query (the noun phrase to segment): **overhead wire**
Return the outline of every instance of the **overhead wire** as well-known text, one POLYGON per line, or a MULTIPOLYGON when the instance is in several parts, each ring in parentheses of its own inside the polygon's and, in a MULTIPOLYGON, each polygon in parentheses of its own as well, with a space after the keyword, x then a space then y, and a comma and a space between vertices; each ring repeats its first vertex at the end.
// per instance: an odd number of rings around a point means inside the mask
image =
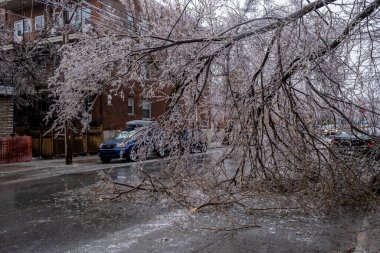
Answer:
MULTIPOLYGON (((130 22, 129 20, 122 17, 105 9, 101 9, 91 4, 86 1, 82 1, 82 3, 86 4, 88 6, 103 17, 106 16, 108 17, 110 21, 117 21, 122 22, 120 21, 130 22), (116 17, 119 20, 115 20, 116 17)), ((68 5, 66 5, 60 4, 53 0, 36 0, 38 1, 45 4, 49 4, 50 6, 63 8, 68 11, 68 5)), ((130 17, 135 20, 137 20, 143 23, 143 21, 128 13, 123 12, 109 5, 106 5, 106 6, 114 9, 121 13, 122 13, 130 17)), ((91 13, 87 12, 84 10, 81 12, 86 13, 91 15, 91 13)), ((144 26, 141 24, 136 24, 140 27, 144 26)), ((119 25, 121 27, 125 30, 125 28, 119 25)), ((101 4, 105 5, 102 1, 101 4)), ((99 21, 101 20, 100 18, 99 21)))
MULTIPOLYGON (((85 11, 82 9, 81 11, 83 12, 91 15, 91 18, 90 22, 94 23, 96 26, 101 27, 105 29, 112 30, 116 32, 120 30, 123 31, 127 29, 121 24, 120 25, 121 20, 115 20, 115 19, 108 16, 105 19, 105 15, 99 11, 99 8, 95 9, 90 7, 94 6, 90 4, 90 6, 89 6, 93 12, 93 13, 85 11), (108 23, 103 21, 105 20, 113 22, 112 25, 106 24, 108 23), (100 15, 95 15, 95 14, 99 14, 100 15)), ((61 11, 64 10, 69 11, 71 12, 75 10, 75 8, 71 8, 67 5, 59 4, 55 1, 47 0, 34 0, 37 2, 44 4, 46 10, 46 6, 49 6, 61 9, 61 11)), ((128 21, 116 15, 113 15, 125 21, 128 21)), ((86 7, 84 6, 82 5, 82 7, 86 7)), ((28 17, 22 16, 26 18, 28 17)), ((105 11, 108 12, 109 14, 109 11, 105 11)), ((52 27, 54 26, 53 24, 52 27)))
MULTIPOLYGON (((101 0, 97 0, 97 2, 103 5, 113 9, 140 22, 144 22, 138 18, 127 12, 124 12, 116 8, 111 5, 106 3, 101 0)), ((66 5, 56 1, 57 0, 38 0, 36 1, 47 3, 53 4, 59 7, 65 8, 69 5, 66 5)), ((81 0, 80 4, 81 3, 85 3, 93 6, 95 6, 89 3, 85 0, 81 0)), ((115 13, 110 13, 110 12, 104 9, 104 11, 114 15, 120 18, 122 18, 121 17, 114 14, 115 13)), ((74 2, 73 4, 75 4, 74 2)))
MULTIPOLYGON (((91 4, 86 1, 83 2, 86 4, 86 5, 94 10, 98 11, 96 12, 102 15, 102 17, 106 17, 104 15, 105 13, 103 12, 107 12, 106 16, 107 15, 107 18, 110 18, 110 16, 108 16, 107 13, 118 18, 120 20, 112 20, 112 18, 108 21, 117 21, 121 22, 122 25, 125 25, 126 22, 127 28, 125 29, 129 30, 129 25, 128 25, 131 21, 129 20, 116 15, 110 12, 108 12, 95 6, 91 4)), ((133 28, 133 24, 132 22, 132 26, 133 28)))
MULTIPOLYGON (((111 26, 103 23, 100 21, 103 21, 101 17, 97 17, 96 15, 92 15, 93 13, 83 10, 81 10, 83 14, 84 13, 91 15, 91 19, 90 21, 104 28, 110 29, 113 30, 115 29, 115 25, 119 28, 123 30, 127 29, 119 24, 115 23, 111 26)), ((52 7, 57 7, 55 2, 48 1, 44 0, 35 0, 37 1, 44 4, 48 5, 52 7)), ((60 8, 63 10, 69 11, 73 11, 73 9, 66 6, 60 5, 61 6, 57 6, 60 8)), ((99 16, 104 16, 100 14, 102 13, 97 13, 101 15, 99 16)), ((114 19, 113 21, 115 21, 114 19)))
MULTIPOLYGON (((109 29, 110 30, 115 29, 115 26, 112 26, 100 23, 98 21, 96 25, 101 27, 105 29, 109 29)), ((33 51, 38 48, 37 44, 39 43, 32 43, 35 45, 32 47, 28 47, 28 53, 32 52, 33 51)), ((56 7, 56 5, 52 5, 52 3, 49 3, 44 1, 43 0, 43 4, 51 6, 56 7)), ((52 24, 50 28, 45 32, 45 37, 48 34, 52 27, 53 29, 54 25, 52 24)), ((63 9, 71 11, 73 9, 65 8, 63 9)), ((34 1, 41 2, 42 2, 41 0, 36 0, 34 1)), ((22 16, 24 18, 28 18, 30 17, 22 16)), ((30 57, 23 57, 25 59, 30 57)), ((41 41, 42 37, 41 38, 39 41, 41 41)), ((122 26, 121 29, 123 29, 122 26)), ((96 17, 95 15, 94 17, 96 17)), ((93 19, 92 21, 94 21, 93 19)))
MULTIPOLYGON (((103 15, 110 15, 119 19, 126 22, 127 24, 132 21, 127 19, 123 17, 115 14, 115 11, 125 16, 130 17, 134 20, 132 24, 136 24, 137 27, 146 29, 146 30, 150 29, 150 26, 140 19, 134 16, 128 12, 122 11, 109 4, 107 4, 101 0, 98 0, 98 3, 102 4, 104 8, 100 8, 92 4, 85 0, 84 3, 90 7, 97 10, 97 12, 103 15), (115 10, 113 11, 112 12, 106 9, 109 8, 115 10), (134 21, 138 21, 138 24, 137 22, 135 23, 134 21)), ((132 26, 134 29, 133 25, 132 26)))
POLYGON ((104 6, 109 7, 107 8, 111 8, 120 13, 133 18, 134 19, 138 21, 143 25, 141 26, 147 26, 143 28, 148 28, 149 30, 150 26, 149 25, 145 23, 145 21, 138 18, 134 16, 128 12, 126 12, 116 8, 113 6, 107 3, 106 3, 102 0, 98 0, 98 2, 104 6))

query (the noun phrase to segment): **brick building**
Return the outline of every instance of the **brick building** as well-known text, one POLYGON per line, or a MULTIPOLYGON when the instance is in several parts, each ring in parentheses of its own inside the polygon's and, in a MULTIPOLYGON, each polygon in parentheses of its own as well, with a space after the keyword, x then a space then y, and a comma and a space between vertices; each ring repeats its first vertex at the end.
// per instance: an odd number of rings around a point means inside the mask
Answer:
POLYGON ((0 85, 0 137, 12 135, 14 131, 13 126, 14 101, 13 100, 14 95, 14 91, 13 87, 10 86, 0 85))
MULTIPOLYGON (((71 44, 81 39, 81 34, 89 29, 96 30, 98 34, 106 33, 107 23, 116 22, 127 28, 132 33, 138 31, 137 24, 139 8, 135 8, 133 13, 116 0, 92 0, 86 1, 78 8, 71 10, 55 7, 48 1, 17 0, 0 0, 0 6, 3 10, 0 14, 2 21, 9 30, 8 35, 5 39, 0 37, 0 49, 4 52, 16 52, 20 50, 29 51, 32 46, 34 51, 41 52, 31 57, 46 70, 45 82, 48 77, 48 73, 53 71, 57 60, 54 56, 54 51, 63 43, 63 32, 64 14, 71 18, 68 38, 71 44)), ((93 111, 91 127, 103 129, 102 137, 107 138, 115 131, 124 127, 126 121, 137 119, 156 119, 165 112, 166 106, 164 101, 157 102, 145 99, 137 89, 133 95, 126 93, 124 100, 119 97, 113 97, 106 93, 99 96, 93 111)), ((23 134, 34 135, 30 131, 39 129, 39 137, 41 140, 42 132, 50 126, 44 125, 43 119, 49 107, 50 102, 46 99, 33 101, 26 106, 20 106, 13 108, 13 96, 9 94, 4 94, 0 92, 0 123, 8 125, 0 128, 6 130, 0 134, 7 135, 16 134, 23 134)), ((38 84, 33 84, 40 96, 45 98, 46 83, 42 81, 38 84)), ((39 153, 41 153, 43 143, 39 143, 39 153)), ((137 7, 139 0, 132 0, 137 7)), ((18 84, 13 84, 12 92, 16 88, 18 84)), ((0 84, 3 77, 0 76, 0 84)))

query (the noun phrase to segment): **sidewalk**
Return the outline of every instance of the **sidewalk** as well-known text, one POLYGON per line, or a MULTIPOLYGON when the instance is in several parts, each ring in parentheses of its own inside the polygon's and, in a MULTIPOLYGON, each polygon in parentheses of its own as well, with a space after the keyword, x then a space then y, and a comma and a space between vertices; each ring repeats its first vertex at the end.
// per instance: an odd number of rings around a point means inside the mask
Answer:
MULTIPOLYGON (((109 164, 103 164, 99 159, 98 155, 88 155, 86 156, 77 156, 73 157, 73 164, 69 165, 65 165, 65 158, 52 158, 46 159, 38 158, 34 158, 29 162, 10 163, 4 164, 0 164, 0 182, 6 182, 8 178, 13 180, 15 176, 21 176, 27 178, 36 178, 42 174, 53 175, 57 175, 71 173, 104 169, 122 167, 128 166, 134 163, 126 163, 125 160, 120 160, 113 162, 109 164)), ((213 142, 209 144, 209 150, 223 147, 219 142, 213 142)), ((155 159, 148 159, 147 162, 155 162, 159 160, 159 158, 155 159)))
POLYGON ((45 159, 35 158, 31 161, 27 162, 4 164, 0 164, 0 185, 19 183, 32 180, 37 180, 69 174, 86 172, 91 171, 95 171, 103 169, 125 166, 123 163, 116 163, 109 166, 102 164, 98 156, 96 155, 91 155, 87 156, 73 157, 73 164, 66 166, 64 158, 50 159, 45 159))
POLYGON ((73 166, 81 164, 94 164, 100 162, 98 155, 89 155, 85 156, 81 156, 73 157, 73 165, 65 165, 65 158, 51 158, 47 159, 39 158, 34 158, 29 162, 10 163, 4 164, 0 164, 0 175, 7 173, 22 171, 34 170, 39 169, 44 169, 52 167, 56 168, 61 167, 73 166))

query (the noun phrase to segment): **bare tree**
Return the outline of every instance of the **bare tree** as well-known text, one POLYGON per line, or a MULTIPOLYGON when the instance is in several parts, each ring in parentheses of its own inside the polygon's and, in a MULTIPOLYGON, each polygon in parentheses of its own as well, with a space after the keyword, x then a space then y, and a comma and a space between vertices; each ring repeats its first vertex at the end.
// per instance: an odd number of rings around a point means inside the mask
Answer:
MULTIPOLYGON (((152 175, 142 170, 144 181, 125 184, 128 192, 142 189, 166 194, 177 202, 195 211, 201 208, 236 203, 248 208, 255 204, 250 201, 259 191, 291 192, 298 196, 297 208, 315 208, 337 204, 360 203, 375 197, 368 186, 369 175, 379 173, 376 161, 365 159, 346 159, 330 147, 320 135, 316 126, 322 114, 360 132, 356 116, 361 107, 366 107, 366 112, 373 122, 377 122, 379 113, 376 105, 368 106, 367 101, 376 102, 377 79, 379 0, 367 1, 352 1, 319 0, 312 2, 295 1, 282 5, 270 2, 248 1, 243 5, 232 1, 194 1, 189 0, 163 4, 141 1, 141 16, 145 20, 138 23, 139 33, 129 33, 116 30, 102 37, 89 38, 61 49, 62 60, 50 82, 53 97, 58 99, 51 109, 50 116, 59 115, 53 127, 60 127, 68 119, 80 119, 86 125, 87 115, 78 116, 85 98, 92 98, 109 88, 115 94, 123 96, 122 90, 140 86, 147 97, 166 100, 168 104, 168 111, 159 121, 159 129, 173 138, 180 129, 200 127, 202 119, 209 121, 224 120, 225 132, 217 137, 229 143, 222 153, 214 155, 212 160, 191 171, 191 157, 185 155, 189 152, 172 152, 168 168, 159 175, 152 175)), ((174 151, 179 143, 171 141, 174 151)))

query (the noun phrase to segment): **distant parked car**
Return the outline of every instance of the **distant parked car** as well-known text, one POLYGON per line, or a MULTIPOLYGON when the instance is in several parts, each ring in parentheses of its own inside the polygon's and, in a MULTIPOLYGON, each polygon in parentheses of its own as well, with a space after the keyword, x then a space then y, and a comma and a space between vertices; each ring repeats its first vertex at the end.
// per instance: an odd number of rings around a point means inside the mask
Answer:
POLYGON ((337 149, 341 153, 345 155, 354 155, 352 156, 362 155, 373 156, 378 161, 380 158, 379 146, 376 140, 375 140, 370 136, 366 134, 353 131, 342 131, 333 138, 331 142, 332 147, 337 149))
POLYGON ((322 135, 326 136, 327 137, 334 136, 340 132, 339 128, 336 125, 332 124, 329 124, 321 126, 320 130, 321 130, 322 135))
MULTIPOLYGON (((153 121, 139 120, 134 120, 126 123, 126 128, 121 131, 112 138, 105 141, 101 144, 99 149, 98 154, 100 158, 103 163, 109 163, 112 159, 125 158, 129 161, 136 161, 138 158, 138 150, 143 148, 147 150, 150 145, 149 127, 153 126, 155 124, 153 121)), ((152 147, 150 151, 163 154, 158 151, 153 148, 152 147)))
POLYGON ((153 154, 160 157, 163 157, 176 150, 183 152, 189 149, 191 154, 197 151, 203 152, 207 152, 207 137, 205 133, 200 130, 187 129, 180 131, 167 131, 157 128, 156 122, 139 120, 140 121, 131 121, 126 124, 127 127, 112 138, 103 142, 100 146, 98 153, 100 158, 103 163, 108 163, 113 159, 125 158, 129 161, 135 162, 141 154, 148 155, 153 154))
POLYGON ((205 133, 201 130, 190 129, 186 129, 182 131, 182 136, 181 134, 182 140, 182 151, 184 151, 186 147, 190 149, 190 153, 194 153, 196 151, 202 152, 202 153, 207 151, 207 138, 206 133, 205 133))
POLYGON ((172 129, 167 131, 162 131, 158 133, 158 136, 153 137, 154 143, 157 155, 161 157, 178 152, 182 154, 187 151, 190 153, 201 152, 206 152, 208 147, 207 137, 205 133, 201 130, 190 129, 178 130, 174 130, 172 129))

